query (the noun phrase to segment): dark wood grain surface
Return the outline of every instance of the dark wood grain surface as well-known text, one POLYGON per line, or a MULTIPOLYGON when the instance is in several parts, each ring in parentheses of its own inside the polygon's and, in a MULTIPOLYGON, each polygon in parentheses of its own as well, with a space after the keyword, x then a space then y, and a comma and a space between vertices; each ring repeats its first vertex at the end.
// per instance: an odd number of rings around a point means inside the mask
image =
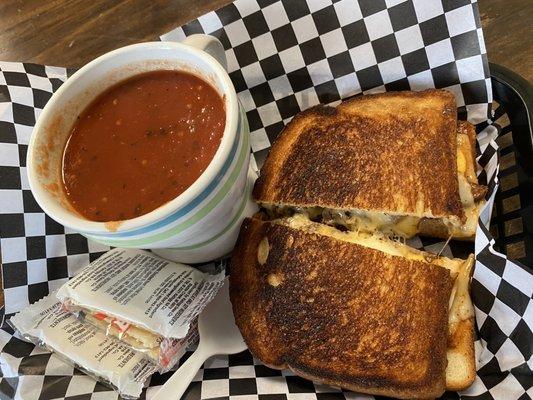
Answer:
MULTIPOLYGON (((228 0, 93 0, 89 2, 82 0, 1 0, 0 5, 0 61, 22 61, 77 68, 107 51, 132 43, 152 40, 176 26, 229 2, 228 0)), ((504 65, 533 82, 533 0, 480 0, 479 5, 490 61, 504 65)))
MULTIPOLYGON (((226 4, 230 0, 91 0, 0 0, 0 61, 21 61, 77 68, 103 53, 128 44, 152 40, 178 26, 208 11, 226 4)), ((479 5, 489 60, 508 67, 533 83, 533 0, 480 0, 479 5)), ((0 292, 0 305, 3 305, 3 292, 0 292)))
POLYGON ((533 1, 529 0, 479 0, 480 15, 486 43, 489 61, 502 65, 521 75, 531 83, 533 82, 533 1))
POLYGON ((78 68, 99 55, 125 45, 152 40, 176 27, 209 11, 230 2, 229 0, 83 0, 0 0, 0 60, 33 62, 43 64, 78 68))

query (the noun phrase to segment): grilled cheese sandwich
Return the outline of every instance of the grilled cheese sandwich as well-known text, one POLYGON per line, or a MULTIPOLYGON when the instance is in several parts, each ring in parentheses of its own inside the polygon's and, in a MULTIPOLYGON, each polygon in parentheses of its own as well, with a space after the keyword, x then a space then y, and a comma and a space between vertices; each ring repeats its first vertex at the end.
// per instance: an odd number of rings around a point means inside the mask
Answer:
POLYGON ((471 384, 471 371, 476 371, 473 356, 473 340, 461 340, 468 332, 472 333, 473 310, 469 308, 468 281, 472 260, 448 259, 413 249, 378 234, 342 232, 333 227, 313 222, 301 215, 271 221, 245 220, 231 262, 230 294, 237 323, 252 353, 272 368, 288 368, 301 376, 365 393, 385 395, 402 398, 440 397, 444 389, 466 387, 471 384))
POLYGON ((251 351, 265 364, 274 368, 288 368, 303 377, 362 392, 404 398, 438 397, 445 390, 462 390, 471 385, 475 377, 474 338, 474 311, 468 289, 474 260, 472 255, 466 260, 438 256, 406 246, 399 240, 418 234, 445 238, 470 239, 474 237, 480 208, 483 204, 486 188, 478 184, 476 173, 475 131, 472 125, 457 120, 454 95, 440 89, 421 92, 403 92, 364 96, 343 102, 337 108, 316 106, 294 117, 274 144, 254 188, 253 196, 263 209, 255 218, 244 222, 232 259, 230 293, 237 323, 251 351), (435 328, 445 330, 434 337, 435 328))

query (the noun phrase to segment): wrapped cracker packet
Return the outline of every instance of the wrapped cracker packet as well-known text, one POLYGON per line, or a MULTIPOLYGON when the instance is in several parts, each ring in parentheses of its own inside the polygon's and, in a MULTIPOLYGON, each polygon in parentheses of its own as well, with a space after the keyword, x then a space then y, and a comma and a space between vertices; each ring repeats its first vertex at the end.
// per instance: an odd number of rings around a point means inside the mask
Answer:
POLYGON ((198 343, 197 319, 192 322, 188 334, 182 339, 165 338, 147 330, 109 316, 101 312, 92 311, 84 309, 83 312, 79 307, 71 305, 70 301, 63 303, 64 308, 74 313, 77 317, 90 323, 99 329, 105 332, 106 335, 110 335, 117 338, 135 350, 141 352, 153 362, 157 365, 159 372, 166 372, 174 366, 189 348, 198 343))
POLYGON ((64 308, 54 295, 50 294, 12 317, 9 322, 23 337, 37 345, 43 346, 87 374, 118 391, 123 398, 130 399, 138 398, 149 377, 156 371, 157 367, 142 354, 135 351, 118 340, 108 336, 94 326, 78 319, 64 308))
POLYGON ((214 275, 210 275, 190 266, 170 262, 146 251, 116 248, 108 252, 89 265, 57 291, 57 297, 68 310, 99 328, 108 335, 116 337, 137 351, 141 352, 156 364, 160 372, 168 371, 177 363, 188 347, 197 341, 196 321, 198 315, 217 293, 224 281, 224 271, 214 275))

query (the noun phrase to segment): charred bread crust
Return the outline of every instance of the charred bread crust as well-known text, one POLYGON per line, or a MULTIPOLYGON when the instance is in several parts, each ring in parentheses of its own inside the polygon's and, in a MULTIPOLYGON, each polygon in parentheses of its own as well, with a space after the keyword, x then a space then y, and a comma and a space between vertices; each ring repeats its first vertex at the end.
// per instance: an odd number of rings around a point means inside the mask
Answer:
POLYGON ((231 262, 230 295, 236 322, 251 352, 265 364, 278 369, 287 368, 304 377, 366 393, 387 395, 402 398, 427 398, 440 396, 445 388, 448 306, 452 283, 450 275, 446 269, 430 264, 388 255, 376 250, 260 220, 247 219, 243 224, 231 262))

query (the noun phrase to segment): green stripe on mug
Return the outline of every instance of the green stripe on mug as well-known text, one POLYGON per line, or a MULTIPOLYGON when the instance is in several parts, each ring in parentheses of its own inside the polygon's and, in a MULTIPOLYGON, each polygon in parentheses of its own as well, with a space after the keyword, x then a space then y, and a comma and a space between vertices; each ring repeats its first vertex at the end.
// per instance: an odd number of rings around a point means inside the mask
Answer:
POLYGON ((212 242, 220 237, 226 233, 239 219, 247 203, 249 197, 251 193, 251 186, 248 181, 245 191, 245 195, 242 200, 238 210, 235 215, 226 227, 220 232, 208 240, 201 243, 189 246, 179 247, 174 247, 171 249, 178 250, 191 250, 199 248, 204 246, 212 242))

